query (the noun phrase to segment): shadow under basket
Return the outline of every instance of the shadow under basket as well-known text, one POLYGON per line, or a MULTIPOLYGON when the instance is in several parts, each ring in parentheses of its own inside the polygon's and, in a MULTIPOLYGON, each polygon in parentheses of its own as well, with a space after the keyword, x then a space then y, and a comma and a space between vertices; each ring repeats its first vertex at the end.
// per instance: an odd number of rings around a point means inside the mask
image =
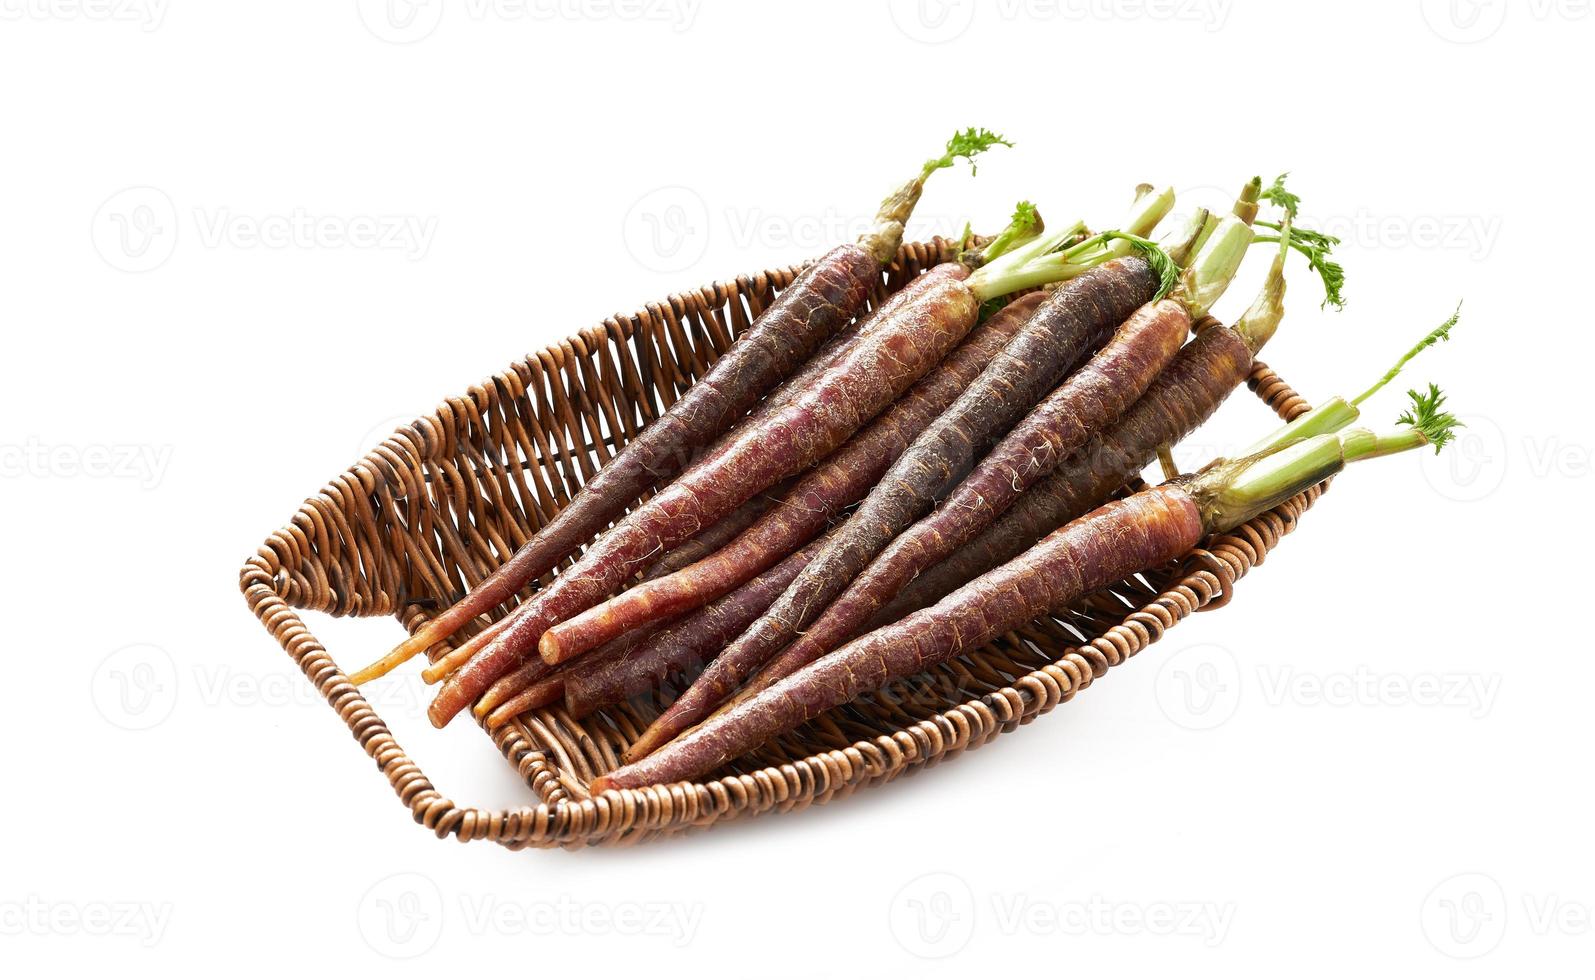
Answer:
MULTIPOLYGON (((373 707, 347 680, 346 671, 384 653, 376 642, 336 664, 295 610, 310 609, 341 616, 396 616, 410 632, 491 572, 558 510, 615 450, 675 400, 799 272, 793 266, 719 283, 612 318, 514 364, 400 430, 305 502, 287 525, 269 535, 241 570, 240 587, 253 612, 335 710, 417 821, 440 837, 493 841, 510 848, 635 843, 731 819, 832 801, 975 748, 1044 714, 1155 641, 1189 614, 1227 603, 1235 583, 1275 545, 1324 489, 1323 484, 1191 552, 1175 564, 1136 576, 1002 637, 976 653, 828 713, 712 774, 713 779, 588 795, 589 780, 617 766, 620 754, 665 706, 684 678, 672 678, 670 689, 575 721, 560 706, 529 712, 487 733, 538 802, 506 811, 462 807, 442 794, 403 750, 373 707)), ((941 239, 902 247, 875 300, 955 253, 956 244, 941 239)), ((1289 421, 1309 406, 1260 361, 1247 385, 1276 414, 1289 421)))

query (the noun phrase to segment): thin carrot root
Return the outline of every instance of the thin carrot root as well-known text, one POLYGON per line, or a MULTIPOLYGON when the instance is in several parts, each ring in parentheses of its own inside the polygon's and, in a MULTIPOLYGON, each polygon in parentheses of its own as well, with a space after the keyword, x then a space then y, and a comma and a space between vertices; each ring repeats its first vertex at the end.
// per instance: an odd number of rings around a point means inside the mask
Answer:
POLYGON ((491 730, 497 729, 525 712, 549 706, 561 700, 564 693, 564 677, 552 676, 534 684, 489 712, 477 708, 472 710, 479 719, 485 716, 485 724, 491 730))

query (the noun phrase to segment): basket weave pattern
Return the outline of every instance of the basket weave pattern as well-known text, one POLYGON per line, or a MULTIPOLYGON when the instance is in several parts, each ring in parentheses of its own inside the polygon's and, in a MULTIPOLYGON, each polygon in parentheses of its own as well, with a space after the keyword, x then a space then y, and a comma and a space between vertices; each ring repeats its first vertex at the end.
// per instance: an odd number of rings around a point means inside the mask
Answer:
MULTIPOLYGON (((399 431, 316 494, 242 566, 239 585, 251 609, 346 724, 417 821, 440 837, 494 841, 511 848, 633 843, 742 815, 789 810, 833 800, 981 745, 1069 700, 1103 673, 1149 646, 1192 612, 1226 604, 1238 579, 1260 562, 1325 488, 1322 484, 1185 556, 1173 566, 1135 577, 1011 633, 971 655, 821 717, 730 765, 708 781, 588 795, 589 780, 617 765, 620 754, 668 702, 671 691, 574 720, 558 706, 530 712, 488 734, 540 802, 504 811, 459 806, 438 791, 302 620, 299 609, 354 616, 397 615, 410 632, 497 567, 648 421, 670 405, 799 272, 792 266, 709 286, 604 322, 512 365, 399 431)), ((952 259, 955 244, 940 240, 904 246, 886 275, 878 299, 928 267, 952 259)), ((1247 385, 1278 416, 1289 421, 1309 406, 1260 361, 1247 385)), ((379 652, 368 648, 347 658, 360 663, 379 652)))

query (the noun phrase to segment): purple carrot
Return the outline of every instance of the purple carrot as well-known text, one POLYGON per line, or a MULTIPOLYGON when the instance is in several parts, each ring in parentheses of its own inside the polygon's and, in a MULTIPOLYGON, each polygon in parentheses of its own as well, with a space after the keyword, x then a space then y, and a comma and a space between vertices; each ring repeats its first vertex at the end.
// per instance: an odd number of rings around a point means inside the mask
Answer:
POLYGON ((1407 427, 1386 435, 1359 429, 1293 441, 1295 433, 1281 429, 1270 452, 1234 460, 1219 460, 1197 474, 1108 503, 1060 528, 1019 556, 958 589, 939 603, 857 639, 708 720, 663 749, 593 781, 592 793, 677 782, 709 773, 774 737, 894 680, 916 674, 975 651, 1009 631, 1145 569, 1177 559, 1199 544, 1205 535, 1227 532, 1341 471, 1349 462, 1448 443, 1458 420, 1443 409, 1444 396, 1432 385, 1427 395, 1412 391, 1414 405, 1400 420, 1407 427))
POLYGON ((888 299, 874 315, 892 323, 861 334, 845 355, 806 392, 769 414, 761 425, 746 428, 697 462, 586 549, 581 558, 549 586, 518 607, 492 641, 446 681, 427 712, 439 728, 504 674, 518 666, 549 627, 601 600, 655 557, 726 515, 754 495, 828 454, 938 362, 973 327, 981 300, 963 281, 969 272, 960 265, 942 265, 922 275, 888 299))
POLYGON ((1140 396, 1175 356, 1190 329, 1190 318, 1182 303, 1170 298, 1142 308, 1129 318, 1109 343, 1044 400, 1011 431, 936 510, 893 540, 859 577, 808 628, 764 667, 738 697, 746 697, 813 661, 856 635, 880 607, 894 597, 922 570, 954 553, 1001 514, 1027 489, 1088 440, 1096 430, 1114 421, 1140 396))
POLYGON ((477 617, 512 598, 525 584, 548 572, 617 517, 643 493, 684 466, 693 451, 708 445, 814 353, 817 348, 859 313, 900 244, 903 227, 931 173, 998 144, 1011 145, 989 131, 970 129, 949 139, 944 156, 927 162, 916 177, 882 202, 875 224, 854 244, 838 246, 809 266, 681 398, 633 439, 595 475, 570 502, 488 578, 386 656, 350 677, 356 685, 381 675, 441 641, 477 617))
POLYGON ((746 581, 819 534, 841 510, 863 498, 920 432, 951 405, 1037 309, 1044 296, 1034 292, 1011 303, 979 325, 952 354, 846 444, 797 481, 781 502, 726 546, 691 565, 655 580, 644 582, 551 628, 544 641, 570 654, 582 653, 638 626, 703 605, 746 581))
POLYGON ((1135 309, 1155 299, 1160 290, 1160 274, 1147 259, 1137 256, 1112 260, 1059 287, 959 399, 914 441, 847 522, 847 531, 833 539, 766 612, 716 660, 715 675, 706 675, 656 720, 640 741, 647 746, 661 745, 705 717, 730 691, 725 681, 739 682, 752 674, 823 611, 894 536, 922 515, 966 473, 973 462, 999 437, 1135 309))

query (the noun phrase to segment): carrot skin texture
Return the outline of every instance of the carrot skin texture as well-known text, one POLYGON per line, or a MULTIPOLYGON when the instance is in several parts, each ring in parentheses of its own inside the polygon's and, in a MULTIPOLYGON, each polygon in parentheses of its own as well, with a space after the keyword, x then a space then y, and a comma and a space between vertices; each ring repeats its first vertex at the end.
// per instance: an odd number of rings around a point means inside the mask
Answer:
POLYGON ((705 558, 719 550, 764 516, 775 503, 769 495, 761 494, 750 500, 728 516, 669 552, 646 570, 642 577, 643 581, 650 581, 672 574, 705 558))
MULTIPOLYGON (((888 299, 874 315, 890 320, 864 332, 810 390, 769 414, 762 425, 747 427, 692 466, 591 545, 576 564, 514 611, 506 628, 471 661, 450 677, 428 708, 429 719, 439 728, 529 654, 535 655, 538 641, 549 627, 597 603, 648 562, 736 508, 752 496, 827 455, 931 368, 975 326, 979 302, 962 280, 969 274, 963 266, 946 264, 926 272, 888 299)), ((553 663, 564 658, 545 655, 553 663)))
POLYGON ((975 650, 1013 628, 1144 569, 1177 558, 1199 542, 1204 531, 1196 502, 1179 486, 1165 485, 1110 503, 1056 531, 1023 555, 966 585, 935 606, 855 640, 709 720, 648 757, 618 769, 593 783, 593 792, 676 782, 702 776, 770 739, 897 678, 910 676, 975 650))
POLYGON ((1209 418, 1251 371, 1254 357, 1240 335, 1226 325, 1215 325, 1202 331, 1184 347, 1141 399, 1115 424, 1103 430, 1053 472, 1030 488, 989 528, 915 580, 870 623, 877 626, 935 602, 968 581, 1024 552, 1030 544, 1095 506, 1153 462, 1160 447, 1177 443, 1209 418))
POLYGON ((863 498, 920 433, 950 406, 1030 317, 1045 297, 1038 292, 1016 299, 973 330, 960 346, 866 427, 797 482, 778 505, 721 550, 665 577, 638 585, 551 628, 550 633, 562 647, 577 653, 602 644, 628 629, 703 605, 739 586, 817 536, 841 510, 863 498))
POLYGON ((512 598, 528 582, 548 572, 602 529, 656 482, 671 476, 686 463, 688 455, 730 428, 742 415, 862 309, 879 276, 880 265, 857 245, 843 245, 833 249, 805 269, 695 385, 690 386, 669 409, 648 425, 596 474, 553 519, 536 532, 511 558, 409 641, 417 650, 437 643, 479 615, 512 598))
POLYGON ((825 609, 893 537, 929 510, 935 499, 952 487, 994 441, 1060 381, 1061 376, 1138 308, 1151 301, 1158 288, 1158 278, 1146 261, 1136 257, 1110 261, 1064 284, 1054 292, 959 400, 916 439, 847 522, 848 532, 837 537, 756 623, 723 653, 750 671, 759 669, 825 609))
POLYGON ((1117 420, 1150 386, 1178 353, 1190 329, 1190 317, 1181 303, 1167 299, 1141 308, 1124 323, 1113 339, 1015 426, 936 510, 890 542, 859 578, 855 579, 807 629, 765 666, 738 697, 745 697, 804 666, 857 635, 879 609, 903 590, 920 572, 954 553, 1011 506, 1020 495, 1091 438, 1093 433, 1117 420))
POLYGON ((748 626, 790 582, 819 548, 812 543, 733 591, 645 639, 606 656, 602 650, 568 667, 565 690, 566 709, 578 719, 600 708, 625 701, 660 685, 671 672, 691 669, 748 626))

